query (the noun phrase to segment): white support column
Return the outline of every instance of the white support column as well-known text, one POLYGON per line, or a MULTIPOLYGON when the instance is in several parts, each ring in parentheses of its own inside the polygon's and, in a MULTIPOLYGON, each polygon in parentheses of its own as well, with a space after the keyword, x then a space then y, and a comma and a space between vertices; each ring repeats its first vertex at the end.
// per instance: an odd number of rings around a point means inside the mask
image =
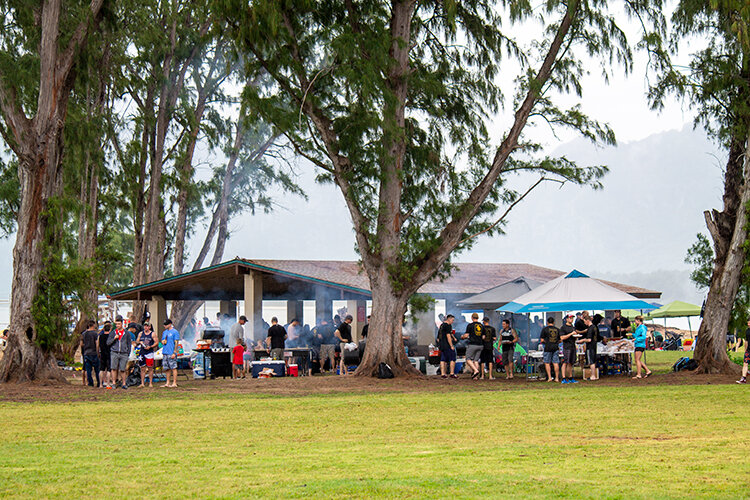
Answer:
POLYGON ((347 314, 352 315, 353 319, 351 326, 353 340, 358 343, 361 339, 361 333, 363 328, 366 323, 366 300, 347 300, 347 314))
POLYGON ((154 295, 148 302, 148 308, 150 315, 150 320, 153 331, 157 332, 157 335, 160 340, 164 327, 163 323, 166 318, 167 320, 166 305, 166 301, 160 296, 154 295))
POLYGON ((258 273, 254 272, 244 275, 244 314, 247 318, 248 322, 245 327, 246 334, 255 341, 262 340, 263 336, 262 309, 262 297, 263 293, 262 282, 262 276, 258 273))

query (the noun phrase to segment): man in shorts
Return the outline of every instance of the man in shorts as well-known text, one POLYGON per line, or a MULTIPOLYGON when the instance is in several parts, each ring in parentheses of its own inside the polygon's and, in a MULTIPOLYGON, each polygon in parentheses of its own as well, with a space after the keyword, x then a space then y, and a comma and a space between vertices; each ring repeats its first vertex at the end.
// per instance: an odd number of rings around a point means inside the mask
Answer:
POLYGON ((267 345, 270 350, 270 357, 275 360, 284 360, 284 353, 285 341, 287 337, 287 333, 283 326, 279 325, 277 317, 273 317, 271 321, 271 326, 269 327, 266 341, 267 345))
POLYGON ((330 372, 335 372, 335 354, 336 340, 333 326, 329 324, 328 319, 322 318, 319 325, 315 328, 314 335, 314 342, 319 345, 318 356, 320 367, 320 373, 324 374, 326 361, 330 362, 329 363, 330 372))
POLYGON ((165 329, 162 335, 162 341, 163 345, 162 352, 163 356, 162 363, 162 370, 166 378, 166 383, 161 387, 173 388, 177 388, 177 361, 178 343, 180 339, 179 332, 174 328, 171 320, 167 318, 164 322, 165 329), (170 374, 171 376, 171 384, 170 381, 170 374))
POLYGON ((127 389, 126 378, 127 380, 127 365, 131 349, 135 340, 131 333, 123 328, 123 317, 117 316, 115 322, 115 327, 110 333, 107 340, 107 344, 110 350, 110 358, 111 376, 113 384, 117 387, 119 377, 121 380, 120 388, 127 389))
POLYGON ((562 375, 562 384, 577 383, 573 376, 573 369, 576 362, 577 355, 575 339, 576 330, 573 324, 574 315, 568 314, 565 318, 565 323, 560 330, 560 338, 563 344, 562 375))
POLYGON ((560 379, 559 354, 560 330, 554 324, 554 317, 550 316, 547 320, 547 325, 542 330, 540 334, 540 340, 543 345, 543 360, 547 375, 547 381, 552 383, 551 365, 554 365, 554 370, 555 376, 554 381, 559 383, 560 379))
POLYGON ((478 321, 479 317, 477 313, 472 313, 472 322, 467 325, 466 331, 461 339, 468 339, 468 345, 466 351, 466 363, 473 372, 471 376, 472 380, 478 380, 481 374, 480 367, 481 353, 484 348, 484 339, 485 333, 483 325, 478 321))
POLYGON ((348 370, 345 361, 345 345, 352 342, 351 324, 353 321, 353 316, 347 314, 344 320, 335 331, 334 334, 340 343, 340 375, 348 375, 348 370))
POLYGON ((750 320, 749 318, 747 324, 748 328, 746 330, 745 335, 746 339, 745 344, 745 349, 744 360, 742 370, 742 374, 741 378, 736 382, 739 384, 747 384, 747 379, 748 367, 750 364, 750 320))
POLYGON ((458 378, 455 374, 456 354, 455 346, 456 340, 453 332, 452 325, 455 319, 453 315, 448 314, 439 328, 438 335, 438 344, 440 352, 440 359, 441 377, 445 379, 449 376, 452 378, 458 378), (446 373, 449 367, 450 374, 446 373))
POLYGON ((488 365, 488 380, 494 380, 493 372, 494 370, 494 343, 497 337, 496 329, 490 325, 490 321, 488 317, 483 317, 484 337, 484 347, 481 354, 480 365, 482 374, 480 379, 484 379, 485 365, 488 365))

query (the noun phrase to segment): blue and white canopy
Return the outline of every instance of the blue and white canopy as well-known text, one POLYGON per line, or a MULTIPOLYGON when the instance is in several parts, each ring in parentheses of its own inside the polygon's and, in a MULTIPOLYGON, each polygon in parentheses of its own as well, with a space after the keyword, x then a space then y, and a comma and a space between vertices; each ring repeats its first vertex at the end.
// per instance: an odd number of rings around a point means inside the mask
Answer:
POLYGON ((518 297, 496 310, 522 314, 537 312, 550 312, 592 310, 641 309, 652 309, 650 304, 633 296, 585 275, 579 271, 574 270, 568 274, 550 281, 518 297))

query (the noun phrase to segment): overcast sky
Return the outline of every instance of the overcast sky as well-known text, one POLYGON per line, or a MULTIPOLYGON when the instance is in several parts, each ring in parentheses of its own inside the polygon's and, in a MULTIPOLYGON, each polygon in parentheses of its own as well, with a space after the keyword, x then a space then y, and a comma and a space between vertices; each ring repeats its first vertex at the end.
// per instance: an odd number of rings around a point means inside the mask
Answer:
MULTIPOLYGON (((645 100, 645 59, 639 58, 629 78, 616 78, 606 87, 595 74, 586 81, 583 109, 595 118, 608 122, 618 135, 618 147, 597 149, 570 134, 554 137, 543 126, 534 130, 551 151, 583 162, 609 165, 612 171, 604 180, 605 190, 599 191, 571 186, 543 185, 513 211, 505 236, 481 239, 473 250, 458 256, 457 261, 494 262, 524 262, 564 270, 575 268, 600 277, 620 276, 630 273, 644 273, 635 285, 649 286, 648 272, 676 271, 684 291, 687 266, 683 262, 686 250, 695 238, 695 233, 704 229, 702 210, 721 206, 721 171, 723 159, 703 133, 692 131, 692 115, 676 102, 669 103, 665 111, 657 113, 650 110, 645 100)), ((341 195, 334 186, 314 184, 312 168, 299 164, 300 184, 310 195, 310 202, 286 196, 278 197, 282 206, 271 214, 247 215, 231 222, 232 235, 225 252, 226 260, 234 257, 280 259, 356 259, 350 219, 341 195)), ((0 241, 0 298, 10 294, 12 239, 0 241)), ((499 117, 494 132, 499 141, 507 127, 507 117, 499 117)), ((193 256, 203 236, 197 232, 191 245, 193 256)))

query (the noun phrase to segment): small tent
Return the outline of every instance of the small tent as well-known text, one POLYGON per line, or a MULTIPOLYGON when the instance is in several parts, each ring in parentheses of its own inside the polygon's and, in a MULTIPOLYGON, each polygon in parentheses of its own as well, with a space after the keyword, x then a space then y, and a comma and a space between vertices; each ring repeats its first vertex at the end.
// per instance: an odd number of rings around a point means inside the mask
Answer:
POLYGON ((589 309, 596 310, 631 309, 652 309, 651 305, 646 302, 590 277, 574 269, 572 272, 550 281, 532 290, 497 309, 496 310, 522 314, 524 313, 574 311, 589 309))
POLYGON ((663 318, 665 319, 665 330, 666 328, 666 318, 687 317, 689 329, 692 333, 692 328, 690 324, 690 316, 700 316, 701 312, 701 306, 696 305, 680 301, 673 301, 649 313, 646 318, 648 319, 663 318))

